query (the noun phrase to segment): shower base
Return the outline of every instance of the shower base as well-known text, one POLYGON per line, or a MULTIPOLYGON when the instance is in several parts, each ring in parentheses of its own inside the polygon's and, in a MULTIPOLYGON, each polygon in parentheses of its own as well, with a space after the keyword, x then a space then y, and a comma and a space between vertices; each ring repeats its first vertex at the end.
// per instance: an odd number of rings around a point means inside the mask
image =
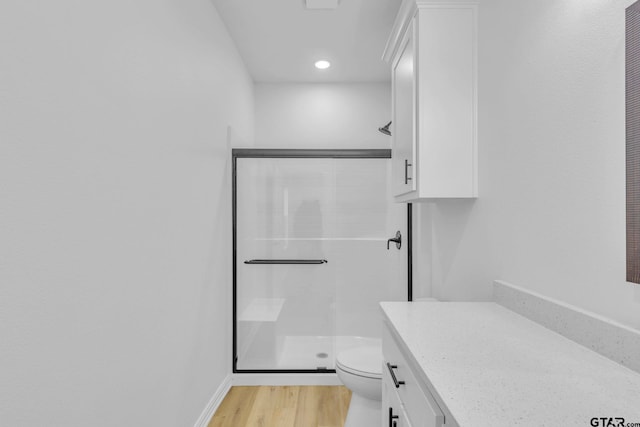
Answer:
POLYGON ((278 340, 280 344, 275 358, 265 358, 247 357, 243 360, 238 361, 238 370, 272 370, 276 371, 291 370, 335 370, 335 357, 339 352, 350 348, 367 345, 376 345, 381 346, 381 338, 346 336, 281 336, 278 340))

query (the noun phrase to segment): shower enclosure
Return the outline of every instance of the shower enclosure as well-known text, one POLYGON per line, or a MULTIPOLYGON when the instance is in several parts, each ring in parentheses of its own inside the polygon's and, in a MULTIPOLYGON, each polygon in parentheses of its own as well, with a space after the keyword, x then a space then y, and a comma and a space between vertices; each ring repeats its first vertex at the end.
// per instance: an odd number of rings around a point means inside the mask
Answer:
POLYGON ((406 205, 393 203, 390 186, 390 150, 281 150, 233 149, 233 304, 234 328, 233 332, 234 372, 334 372, 337 351, 366 343, 379 343, 381 324, 378 301, 408 300, 408 257, 408 212, 406 205), (400 244, 390 240, 400 231, 400 244))

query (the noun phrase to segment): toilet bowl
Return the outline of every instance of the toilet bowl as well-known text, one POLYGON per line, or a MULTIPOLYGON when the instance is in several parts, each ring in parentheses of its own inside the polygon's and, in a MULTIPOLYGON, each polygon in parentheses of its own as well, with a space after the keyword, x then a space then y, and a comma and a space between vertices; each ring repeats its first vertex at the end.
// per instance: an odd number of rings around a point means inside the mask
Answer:
POLYGON ((379 425, 381 417, 382 377, 382 350, 380 346, 367 345, 342 351, 336 356, 336 372, 343 384, 352 391, 351 401, 349 407, 345 427, 367 427, 379 425))

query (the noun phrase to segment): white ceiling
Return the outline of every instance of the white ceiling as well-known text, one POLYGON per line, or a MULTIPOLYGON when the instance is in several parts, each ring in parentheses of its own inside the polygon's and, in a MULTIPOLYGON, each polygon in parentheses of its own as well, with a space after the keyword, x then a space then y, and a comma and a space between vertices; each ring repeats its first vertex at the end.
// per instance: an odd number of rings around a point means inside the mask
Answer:
POLYGON ((390 77, 389 66, 382 61, 381 57, 401 0, 341 0, 336 10, 306 10, 304 0, 212 0, 218 10, 237 46, 255 82, 373 82, 388 81, 390 77), (332 65, 328 70, 317 70, 313 63, 320 59, 328 59, 332 65))

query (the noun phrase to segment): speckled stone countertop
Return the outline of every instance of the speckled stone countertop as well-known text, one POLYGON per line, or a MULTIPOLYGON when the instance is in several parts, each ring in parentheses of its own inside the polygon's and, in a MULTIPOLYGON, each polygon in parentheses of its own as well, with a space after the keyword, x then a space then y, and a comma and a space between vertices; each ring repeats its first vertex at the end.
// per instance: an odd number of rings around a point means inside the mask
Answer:
MULTIPOLYGON (((505 426, 587 426, 608 424, 591 424, 591 418, 625 417, 625 423, 640 423, 640 374, 610 360, 495 303, 421 302, 382 302, 381 306, 385 317, 411 354, 407 355, 423 371, 415 373, 427 384, 430 391, 444 403, 460 427, 505 426)), ((619 425, 614 419, 612 425, 619 425)))

